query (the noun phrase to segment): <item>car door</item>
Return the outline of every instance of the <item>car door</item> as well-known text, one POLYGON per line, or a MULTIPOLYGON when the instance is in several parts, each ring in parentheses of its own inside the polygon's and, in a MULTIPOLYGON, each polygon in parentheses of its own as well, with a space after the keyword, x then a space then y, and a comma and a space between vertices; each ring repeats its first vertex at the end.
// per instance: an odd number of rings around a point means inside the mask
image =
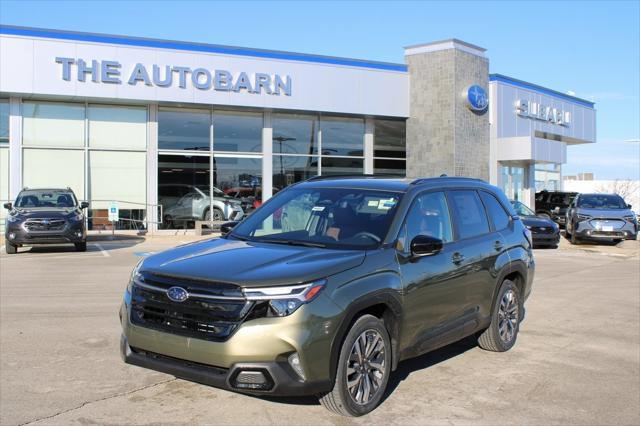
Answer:
POLYGON ((466 324, 466 328, 472 328, 483 320, 480 313, 485 313, 486 303, 486 295, 495 287, 494 266, 497 254, 504 250, 504 241, 498 232, 492 232, 486 210, 478 192, 474 189, 448 190, 447 195, 453 215, 456 238, 456 248, 451 255, 451 261, 458 267, 456 271, 459 277, 458 290, 452 297, 451 303, 458 306, 456 313, 466 324))
POLYGON ((417 354, 425 351, 435 344, 435 340, 447 333, 456 333, 453 323, 461 313, 459 300, 464 292, 464 279, 459 266, 452 259, 454 254, 460 250, 459 245, 454 239, 451 216, 446 196, 443 191, 421 193, 415 198, 405 218, 396 246, 400 272, 402 277, 405 303, 401 350, 417 354), (410 242, 418 235, 427 235, 441 239, 444 243, 441 251, 433 255, 421 257, 411 257, 410 242))

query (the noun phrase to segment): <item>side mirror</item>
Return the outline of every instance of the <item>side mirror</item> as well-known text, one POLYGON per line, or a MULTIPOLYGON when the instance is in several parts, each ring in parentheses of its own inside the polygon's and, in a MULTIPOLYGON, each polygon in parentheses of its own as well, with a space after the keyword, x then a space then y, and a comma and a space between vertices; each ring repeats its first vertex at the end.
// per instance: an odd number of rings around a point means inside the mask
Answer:
POLYGON ((227 222, 221 225, 220 226, 220 231, 222 236, 225 236, 240 222, 236 221, 230 221, 232 222, 227 222))
POLYGON ((11 208, 13 207, 11 202, 6 202, 8 203, 4 203, 4 205, 3 205, 5 209, 9 210, 13 209, 11 208))
POLYGON ((437 254, 442 250, 444 242, 440 239, 433 237, 425 235, 419 235, 414 237, 410 245, 411 254, 416 257, 428 256, 437 254))
POLYGON ((80 207, 81 209, 85 209, 89 207, 89 202, 85 201, 84 201, 80 203, 80 207))
POLYGON ((632 205, 631 204, 627 204, 627 208, 631 210, 632 209, 632 205))

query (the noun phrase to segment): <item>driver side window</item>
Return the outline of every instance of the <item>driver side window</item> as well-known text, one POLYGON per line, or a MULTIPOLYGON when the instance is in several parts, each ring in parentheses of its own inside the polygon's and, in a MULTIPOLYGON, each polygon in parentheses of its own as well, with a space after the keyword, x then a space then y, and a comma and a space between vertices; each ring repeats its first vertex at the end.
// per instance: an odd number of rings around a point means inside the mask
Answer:
POLYGON ((433 192, 420 195, 415 198, 409 211, 406 217, 398 239, 398 249, 407 252, 410 250, 410 242, 418 235, 425 235, 441 239, 445 243, 453 241, 452 227, 449 212, 445 195, 443 192, 433 192))

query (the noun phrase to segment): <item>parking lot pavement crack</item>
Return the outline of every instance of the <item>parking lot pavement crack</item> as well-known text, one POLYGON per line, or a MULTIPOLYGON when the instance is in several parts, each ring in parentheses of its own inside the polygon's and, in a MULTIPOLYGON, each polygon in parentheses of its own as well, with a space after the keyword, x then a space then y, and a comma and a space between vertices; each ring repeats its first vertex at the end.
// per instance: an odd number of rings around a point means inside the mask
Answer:
POLYGON ((173 378, 134 389, 129 391, 117 393, 117 394, 107 396, 95 400, 83 402, 83 403, 75 407, 64 410, 48 416, 43 417, 23 423, 20 423, 19 426, 25 426, 52 419, 58 416, 81 409, 85 406, 115 398, 125 396, 141 391, 171 382, 172 382, 178 379, 173 378))

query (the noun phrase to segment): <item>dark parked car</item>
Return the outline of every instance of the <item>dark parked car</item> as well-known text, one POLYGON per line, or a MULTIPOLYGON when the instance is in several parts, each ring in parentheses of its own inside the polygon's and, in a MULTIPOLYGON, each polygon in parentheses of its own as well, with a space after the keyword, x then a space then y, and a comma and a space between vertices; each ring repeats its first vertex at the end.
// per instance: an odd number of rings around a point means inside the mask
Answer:
POLYGON ((179 247, 144 258, 133 270, 119 315, 122 324, 121 353, 125 362, 217 387, 258 395, 318 395, 323 406, 342 415, 357 416, 370 412, 381 402, 390 376, 399 362, 475 334, 482 349, 503 352, 514 346, 535 273, 530 234, 501 190, 479 180, 447 177, 415 180, 358 177, 354 178, 317 177, 284 189, 237 225, 229 224, 223 227, 226 236, 179 247))
POLYGON ((85 216, 81 210, 89 207, 87 202, 79 203, 75 195, 71 189, 31 189, 25 188, 18 195, 14 204, 5 202, 4 207, 10 211, 6 219, 5 240, 5 246, 7 254, 16 254, 18 247, 23 245, 73 243, 77 251, 86 251, 86 233, 85 216))
POLYGON ((520 217, 525 226, 531 231, 534 247, 539 246, 548 246, 557 247, 560 240, 560 230, 558 225, 553 221, 547 217, 537 216, 529 207, 518 201, 511 201, 512 204, 515 211, 520 217))
POLYGON ((551 219, 559 225, 564 227, 565 221, 566 211, 577 194, 577 192, 549 191, 544 190, 537 193, 535 197, 535 212, 537 216, 544 217, 551 219))
POLYGON ((578 194, 566 214, 566 234, 572 244, 577 244, 582 239, 608 239, 617 242, 627 239, 637 239, 638 223, 636 216, 632 210, 632 206, 627 204, 622 197, 616 194, 578 194))

